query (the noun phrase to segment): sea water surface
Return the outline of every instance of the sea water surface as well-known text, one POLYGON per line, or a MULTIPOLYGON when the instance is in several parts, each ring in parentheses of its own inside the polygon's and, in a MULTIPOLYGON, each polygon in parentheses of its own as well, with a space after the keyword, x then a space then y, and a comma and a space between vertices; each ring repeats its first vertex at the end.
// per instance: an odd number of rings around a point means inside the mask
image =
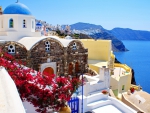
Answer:
POLYGON ((123 42, 127 49, 129 49, 129 51, 125 52, 114 52, 114 53, 116 57, 121 63, 125 63, 126 64, 132 68, 134 69, 136 84, 142 86, 143 90, 149 93, 150 93, 150 41, 137 41, 125 40, 127 41, 123 41, 123 42))

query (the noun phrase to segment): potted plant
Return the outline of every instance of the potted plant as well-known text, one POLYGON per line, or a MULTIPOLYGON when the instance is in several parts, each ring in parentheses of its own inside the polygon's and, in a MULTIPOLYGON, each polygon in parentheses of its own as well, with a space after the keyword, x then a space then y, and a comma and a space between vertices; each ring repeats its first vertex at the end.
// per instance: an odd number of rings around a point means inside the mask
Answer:
POLYGON ((71 113, 71 110, 69 106, 67 105, 65 106, 61 108, 60 107, 59 113, 71 113))
POLYGON ((102 90, 102 93, 106 95, 107 93, 108 95, 108 91, 106 90, 102 90))

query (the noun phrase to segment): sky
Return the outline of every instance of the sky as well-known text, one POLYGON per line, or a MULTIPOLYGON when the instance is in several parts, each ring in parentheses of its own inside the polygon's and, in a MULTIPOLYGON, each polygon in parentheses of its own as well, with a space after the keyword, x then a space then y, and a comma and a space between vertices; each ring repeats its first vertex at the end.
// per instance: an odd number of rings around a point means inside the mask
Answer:
MULTIPOLYGON (((70 24, 68 25, 73 24, 79 22, 89 23, 93 24, 100 25, 104 28, 110 30, 116 27, 124 28, 128 28, 136 30, 145 30, 150 31, 150 0, 19 0, 19 2, 25 4, 30 10, 32 14, 36 19, 45 21, 50 24, 55 25, 60 24, 58 25, 70 24)), ((18 0, 0 0, 0 4, 3 8, 3 10, 9 5, 16 2, 18 0)))

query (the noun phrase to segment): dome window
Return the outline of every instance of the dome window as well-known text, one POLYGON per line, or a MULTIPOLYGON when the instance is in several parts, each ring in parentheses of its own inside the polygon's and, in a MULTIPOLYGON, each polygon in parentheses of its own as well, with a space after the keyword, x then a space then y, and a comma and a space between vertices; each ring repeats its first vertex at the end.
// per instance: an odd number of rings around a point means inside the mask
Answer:
POLYGON ((14 22, 12 18, 9 20, 9 28, 13 28, 14 26, 14 22))
POLYGON ((74 50, 78 49, 76 47, 76 43, 74 41, 73 46, 72 50, 73 49, 74 50))
POLYGON ((45 43, 45 49, 46 51, 50 51, 50 43, 51 42, 47 41, 45 43))
POLYGON ((9 45, 8 48, 8 53, 12 54, 15 53, 15 46, 13 45, 9 45))
POLYGON ((23 28, 26 28, 26 20, 23 20, 23 28))

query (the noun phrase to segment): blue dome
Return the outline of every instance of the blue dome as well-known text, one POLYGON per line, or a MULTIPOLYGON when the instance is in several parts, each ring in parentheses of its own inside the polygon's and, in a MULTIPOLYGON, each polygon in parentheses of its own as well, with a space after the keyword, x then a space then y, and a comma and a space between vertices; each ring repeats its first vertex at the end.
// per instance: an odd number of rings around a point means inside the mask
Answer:
POLYGON ((37 26, 42 26, 42 24, 38 22, 36 25, 37 26))
POLYGON ((23 4, 19 3, 16 3, 12 4, 6 7, 4 11, 3 10, 3 14, 17 14, 28 15, 32 15, 28 7, 23 4))

